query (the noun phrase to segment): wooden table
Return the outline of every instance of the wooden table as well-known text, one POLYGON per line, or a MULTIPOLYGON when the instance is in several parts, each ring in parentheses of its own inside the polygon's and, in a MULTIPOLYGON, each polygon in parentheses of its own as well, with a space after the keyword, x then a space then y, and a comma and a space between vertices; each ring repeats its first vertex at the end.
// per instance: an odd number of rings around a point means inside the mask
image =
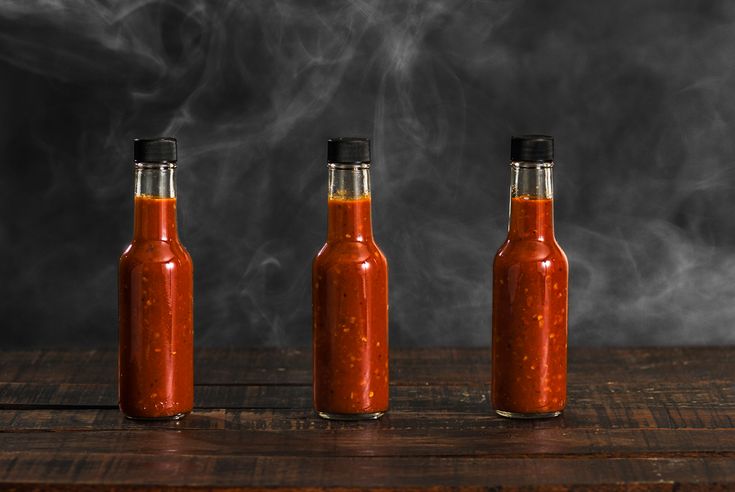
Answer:
POLYGON ((391 413, 378 422, 344 423, 322 421, 310 410, 310 359, 309 350, 200 350, 197 358, 196 411, 179 423, 139 424, 124 419, 116 409, 115 351, 36 351, 0 353, 0 485, 25 489, 62 490, 133 489, 176 487, 188 490, 225 487, 328 488, 497 487, 552 486, 559 490, 582 486, 606 485, 608 490, 629 485, 660 490, 735 486, 735 348, 703 348, 611 349, 574 349, 570 355, 570 405, 562 418, 539 421, 511 421, 494 416, 488 400, 489 351, 476 349, 393 350, 392 355, 391 413))

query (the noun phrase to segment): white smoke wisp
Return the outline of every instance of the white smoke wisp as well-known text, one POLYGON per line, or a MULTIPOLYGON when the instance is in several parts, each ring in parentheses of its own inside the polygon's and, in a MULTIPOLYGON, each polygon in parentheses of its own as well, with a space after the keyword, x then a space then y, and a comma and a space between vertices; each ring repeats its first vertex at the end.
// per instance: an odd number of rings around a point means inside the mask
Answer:
POLYGON ((0 2, 0 147, 4 163, 0 183, 0 256, 16 259, 0 267, 8 286, 0 292, 0 311, 12 320, 8 337, 21 343, 115 344, 115 261, 130 238, 132 211, 131 139, 169 134, 179 139, 179 217, 182 240, 194 256, 197 341, 203 344, 307 345, 310 338, 310 264, 326 236, 325 139, 337 136, 373 137, 373 211, 375 235, 390 265, 391 339, 394 345, 490 345, 492 258, 507 232, 508 142, 511 134, 541 132, 556 136, 556 235, 571 260, 570 339, 572 344, 733 343, 735 239, 730 210, 735 208, 733 66, 735 51, 735 5, 722 0, 701 5, 665 2, 615 4, 445 0, 421 2, 338 0, 246 2, 232 0, 36 1, 0 2))

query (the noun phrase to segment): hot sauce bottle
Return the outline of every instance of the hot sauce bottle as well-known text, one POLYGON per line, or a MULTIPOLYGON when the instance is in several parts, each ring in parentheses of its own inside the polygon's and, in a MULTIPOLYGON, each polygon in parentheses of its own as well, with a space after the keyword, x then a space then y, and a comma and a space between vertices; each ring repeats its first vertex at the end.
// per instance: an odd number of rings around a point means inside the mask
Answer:
POLYGON ((314 259, 312 271, 313 347, 313 402, 315 410, 322 418, 348 420, 377 419, 388 410, 388 275, 386 258, 374 241, 371 219, 370 166, 370 141, 362 138, 340 138, 328 140, 328 235, 326 243, 314 259))
POLYGON ((179 240, 176 219, 176 195, 174 177, 177 159, 176 140, 171 137, 149 140, 134 140, 135 191, 134 204, 134 232, 132 242, 121 256, 119 264, 119 407, 128 418, 143 419, 179 419, 193 409, 193 266, 191 257, 179 240))
POLYGON ((496 254, 493 267, 492 370, 492 403, 498 415, 514 418, 541 418, 559 416, 566 405, 568 290, 568 264, 566 256, 555 239, 553 223, 553 137, 540 135, 528 135, 511 138, 511 165, 510 212, 508 237, 496 254))

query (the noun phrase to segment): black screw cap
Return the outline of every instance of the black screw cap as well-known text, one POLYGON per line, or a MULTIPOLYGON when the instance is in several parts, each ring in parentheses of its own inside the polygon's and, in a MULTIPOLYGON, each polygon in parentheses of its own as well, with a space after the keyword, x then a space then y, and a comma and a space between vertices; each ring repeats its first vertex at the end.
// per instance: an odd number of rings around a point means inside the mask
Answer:
POLYGON ((552 136, 542 135, 522 135, 511 137, 511 154, 510 158, 512 162, 548 162, 554 160, 554 140, 552 136))
POLYGON ((134 162, 177 162, 177 142, 175 138, 165 137, 166 138, 144 139, 134 139, 134 162))
POLYGON ((366 138, 335 138, 328 140, 328 163, 353 164, 371 163, 370 140, 366 138))

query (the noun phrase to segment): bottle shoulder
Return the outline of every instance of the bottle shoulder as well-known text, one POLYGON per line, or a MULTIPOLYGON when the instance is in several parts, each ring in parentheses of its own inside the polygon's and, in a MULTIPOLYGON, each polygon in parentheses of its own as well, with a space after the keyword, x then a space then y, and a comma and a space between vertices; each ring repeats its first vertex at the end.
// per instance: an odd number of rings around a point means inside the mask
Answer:
POLYGON ((187 265, 191 266, 193 262, 190 254, 180 241, 146 240, 134 239, 120 257, 120 264, 167 263, 174 262, 180 265, 187 265))
POLYGON ((527 239, 507 238, 498 250, 495 256, 495 263, 515 263, 538 262, 548 261, 568 264, 567 256, 555 238, 551 238, 542 240, 532 239, 527 239))
POLYGON ((361 263, 368 260, 387 266, 387 261, 386 257, 382 251, 374 241, 362 242, 364 241, 327 241, 314 258, 314 265, 333 263, 361 263))

